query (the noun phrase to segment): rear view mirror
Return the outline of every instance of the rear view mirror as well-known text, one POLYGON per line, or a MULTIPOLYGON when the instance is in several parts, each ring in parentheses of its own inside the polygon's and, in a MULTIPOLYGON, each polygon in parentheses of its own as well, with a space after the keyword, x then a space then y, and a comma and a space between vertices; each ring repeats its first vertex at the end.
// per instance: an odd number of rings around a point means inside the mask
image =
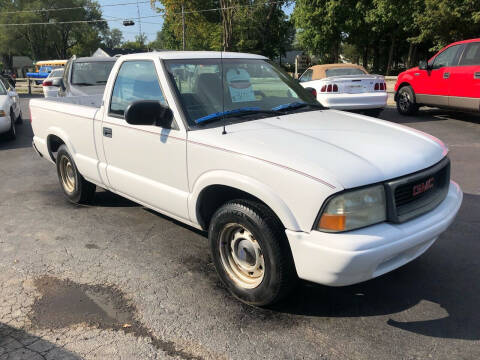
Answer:
POLYGON ((419 69, 422 70, 428 70, 428 63, 425 61, 420 61, 419 64, 419 69))
POLYGON ((309 92, 312 96, 316 98, 317 97, 317 93, 316 89, 315 89, 311 87, 306 87, 305 90, 309 92))
POLYGON ((173 122, 173 113, 170 108, 164 105, 160 101, 152 100, 142 100, 131 103, 126 109, 124 117, 125 117, 126 122, 132 125, 152 125, 161 127, 165 129, 171 129, 173 122))

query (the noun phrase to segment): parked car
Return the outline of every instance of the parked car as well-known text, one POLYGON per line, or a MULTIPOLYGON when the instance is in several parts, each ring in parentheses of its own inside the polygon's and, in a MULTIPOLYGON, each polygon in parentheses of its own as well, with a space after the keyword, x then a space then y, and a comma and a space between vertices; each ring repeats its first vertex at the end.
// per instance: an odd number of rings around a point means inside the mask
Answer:
POLYGON ((114 65, 117 58, 105 57, 86 57, 80 58, 72 57, 66 64, 63 78, 58 81, 54 81, 52 85, 60 87, 58 94, 61 97, 67 97, 89 95, 99 95, 103 94, 110 72, 114 65))
POLYGON ((395 97, 398 112, 403 115, 413 115, 422 105, 478 112, 480 108, 480 38, 452 43, 445 47, 429 60, 420 62, 419 66, 408 70, 399 75, 395 87, 395 97))
POLYGON ((329 64, 312 66, 303 73, 299 79, 299 81, 303 87, 311 89, 316 95, 318 101, 324 106, 333 109, 343 110, 360 111, 371 116, 378 116, 386 106, 388 97, 386 90, 386 84, 383 76, 369 74, 362 66, 353 64, 329 64))
POLYGON ((458 185, 450 180, 450 163, 446 146, 438 139, 407 127, 357 114, 324 109, 310 93, 265 57, 247 54, 209 52, 176 52, 172 51, 121 56, 112 70, 103 95, 30 100, 34 136, 33 145, 40 156, 56 165, 60 184, 65 195, 71 202, 88 202, 93 200, 97 185, 189 225, 208 232, 213 262, 221 279, 234 296, 248 304, 265 305, 279 300, 291 290, 297 278, 332 286, 355 284, 382 275, 407 263, 425 252, 453 220, 462 202, 462 193, 458 185))
POLYGON ((16 134, 15 123, 22 121, 22 117, 18 94, 16 92, 14 87, 4 78, 0 76, 0 134, 6 134, 7 138, 12 140, 16 138, 16 134))
POLYGON ((45 98, 50 97, 57 97, 60 88, 59 86, 54 86, 54 82, 58 85, 58 81, 63 77, 64 69, 62 68, 57 68, 59 69, 54 69, 49 75, 43 82, 43 90, 44 96, 45 98))

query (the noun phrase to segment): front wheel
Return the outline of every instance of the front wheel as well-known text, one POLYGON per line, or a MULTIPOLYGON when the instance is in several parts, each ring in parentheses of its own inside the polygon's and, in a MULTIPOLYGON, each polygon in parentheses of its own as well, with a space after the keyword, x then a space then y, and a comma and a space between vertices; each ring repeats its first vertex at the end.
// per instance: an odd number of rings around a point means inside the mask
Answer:
POLYGON ((220 278, 232 295, 248 305, 264 306, 275 303, 287 295, 295 284, 296 276, 293 260, 286 235, 280 222, 265 205, 253 201, 241 200, 235 200, 227 203, 217 210, 212 219, 209 228, 209 236, 213 261, 220 278))
POLYGON ((87 203, 92 201, 94 197, 96 186, 84 179, 82 175, 78 171, 73 159, 65 145, 61 145, 57 153, 56 162, 59 181, 64 193, 68 200, 74 203, 87 203))
POLYGON ((414 92, 411 86, 403 86, 398 92, 396 102, 397 106, 397 110, 400 114, 409 116, 413 115, 417 112, 418 108, 416 101, 414 92))
POLYGON ((13 110, 12 109, 10 112, 10 119, 11 125, 10 129, 7 134, 7 139, 11 140, 15 140, 16 138, 15 118, 13 110))

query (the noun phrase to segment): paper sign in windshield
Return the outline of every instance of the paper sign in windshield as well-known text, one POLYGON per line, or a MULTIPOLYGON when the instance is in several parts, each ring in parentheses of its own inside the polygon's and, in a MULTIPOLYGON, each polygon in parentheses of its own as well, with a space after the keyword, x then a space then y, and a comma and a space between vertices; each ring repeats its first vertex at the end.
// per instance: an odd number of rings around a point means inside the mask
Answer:
POLYGON ((226 75, 232 102, 245 102, 256 101, 254 93, 250 80, 250 75, 246 70, 242 69, 229 69, 226 75))

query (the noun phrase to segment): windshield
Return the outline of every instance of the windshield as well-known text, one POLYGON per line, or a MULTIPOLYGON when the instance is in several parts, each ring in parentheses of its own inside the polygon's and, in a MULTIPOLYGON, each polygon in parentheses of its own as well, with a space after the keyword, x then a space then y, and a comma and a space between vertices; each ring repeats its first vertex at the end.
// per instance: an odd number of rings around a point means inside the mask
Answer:
POLYGON ((364 75, 366 74, 363 70, 359 68, 354 68, 345 67, 341 68, 334 68, 328 69, 325 71, 327 77, 338 76, 359 75, 364 75))
POLYGON ((207 120, 216 120, 226 114, 231 118, 248 115, 248 119, 252 120, 261 116, 272 116, 275 112, 286 111, 291 108, 297 111, 307 111, 311 109, 300 105, 305 104, 311 104, 318 109, 319 104, 312 95, 289 76, 271 63, 260 59, 223 59, 223 77, 221 71, 221 59, 193 59, 191 60, 169 60, 165 61, 166 66, 187 116, 190 126, 195 126, 207 120))
POLYGON ((48 77, 50 78, 57 77, 62 77, 64 70, 65 69, 55 69, 57 70, 53 70, 48 77))
POLYGON ((71 81, 72 85, 80 85, 89 86, 106 84, 107 80, 112 69, 116 61, 99 61, 95 62, 73 62, 71 81))

